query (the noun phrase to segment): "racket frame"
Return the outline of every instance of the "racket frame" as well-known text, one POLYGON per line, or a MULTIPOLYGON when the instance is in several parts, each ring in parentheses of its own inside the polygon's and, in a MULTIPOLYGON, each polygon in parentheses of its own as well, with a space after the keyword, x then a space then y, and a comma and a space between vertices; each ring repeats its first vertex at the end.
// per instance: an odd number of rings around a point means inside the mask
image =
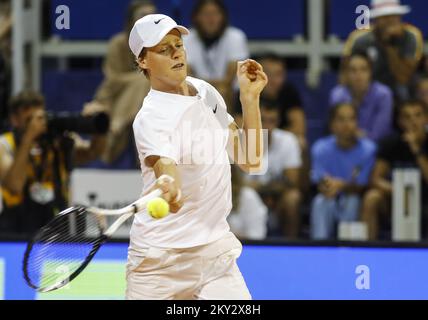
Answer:
POLYGON ((162 192, 159 188, 154 190, 136 201, 125 207, 120 209, 106 209, 94 207, 86 207, 84 206, 68 208, 61 212, 45 226, 38 230, 28 244, 24 254, 23 265, 23 270, 24 278, 29 286, 41 293, 48 292, 58 289, 68 284, 84 270, 91 261, 100 248, 123 223, 132 216, 144 209, 149 201, 162 195, 162 192), (29 258, 33 247, 35 245, 38 235, 42 233, 48 226, 56 220, 60 219, 65 215, 69 214, 75 210, 87 211, 97 216, 118 216, 117 220, 100 235, 94 243, 90 252, 81 265, 67 277, 50 286, 42 287, 42 288, 35 285, 31 280, 28 271, 29 258))

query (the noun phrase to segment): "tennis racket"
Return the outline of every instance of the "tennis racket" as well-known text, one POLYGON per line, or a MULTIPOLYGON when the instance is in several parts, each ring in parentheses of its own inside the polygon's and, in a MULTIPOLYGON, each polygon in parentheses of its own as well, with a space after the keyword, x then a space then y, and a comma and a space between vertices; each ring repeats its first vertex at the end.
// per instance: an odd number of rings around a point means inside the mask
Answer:
POLYGON ((156 189, 133 203, 123 208, 115 210, 81 206, 72 207, 61 212, 45 226, 40 229, 28 244, 24 255, 23 266, 23 274, 28 285, 40 292, 49 292, 63 287, 78 276, 88 265, 99 249, 126 220, 143 209, 151 199, 158 197, 162 194, 162 190, 156 189), (107 223, 107 216, 117 216, 116 220, 108 227, 107 223))

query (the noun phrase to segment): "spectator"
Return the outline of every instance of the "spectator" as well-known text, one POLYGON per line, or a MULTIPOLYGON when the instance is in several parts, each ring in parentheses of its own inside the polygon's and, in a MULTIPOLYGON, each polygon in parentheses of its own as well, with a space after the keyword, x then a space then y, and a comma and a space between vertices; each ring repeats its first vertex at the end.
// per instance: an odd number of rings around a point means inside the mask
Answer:
POLYGON ((358 136, 357 111, 352 105, 344 103, 334 106, 330 112, 330 127, 332 135, 319 140, 312 146, 312 182, 318 186, 319 192, 313 200, 311 215, 311 239, 327 239, 335 237, 335 226, 338 221, 356 221, 359 217, 360 197, 368 184, 370 174, 374 163, 376 146, 370 139, 358 136))
POLYGON ((109 43, 103 69, 105 78, 95 94, 95 102, 102 105, 109 111, 111 120, 110 131, 107 138, 107 143, 105 151, 102 157, 105 162, 110 164, 117 160, 129 146, 133 146, 132 139, 132 123, 138 111, 141 107, 144 98, 150 89, 149 81, 141 74, 137 71, 135 59, 129 48, 128 41, 130 32, 135 21, 144 16, 156 12, 156 8, 151 0, 137 0, 130 3, 128 8, 125 26, 124 30, 112 38, 109 43))
POLYGON ((408 99, 408 86, 417 67, 422 56, 423 50, 423 38, 420 31, 417 27, 401 22, 401 16, 409 12, 410 7, 400 5, 399 0, 372 0, 370 14, 373 26, 370 30, 355 30, 349 37, 345 46, 344 55, 348 57, 351 53, 360 52, 364 52, 369 56, 373 63, 373 75, 374 79, 388 85, 392 90, 397 100, 408 99))
POLYGON ((228 221, 232 232, 239 238, 246 239, 258 239, 258 240, 266 238, 267 232, 267 208, 255 190, 247 186, 243 186, 243 180, 242 173, 234 166, 232 166, 232 209, 228 217, 228 221))
MULTIPOLYGON (((103 150, 105 139, 102 135, 93 135, 90 143, 83 144, 81 140, 77 140, 75 145, 73 136, 47 134, 47 126, 45 113, 44 98, 38 93, 27 91, 19 94, 11 99, 10 108, 10 118, 12 130, 0 136, 0 182, 2 194, 3 211, 0 217, 0 232, 6 233, 32 233, 53 218, 54 214, 68 206, 68 186, 69 174, 74 164, 78 165, 93 160, 99 156, 103 150)), ((92 104, 84 107, 83 114, 88 115, 98 111, 92 104)))
POLYGON ((306 137, 306 123, 305 114, 303 110, 300 94, 293 84, 287 80, 287 72, 285 60, 273 53, 269 53, 260 57, 259 61, 268 77, 269 81, 262 93, 261 97, 269 103, 279 105, 280 109, 280 120, 279 127, 295 134, 298 139, 302 155, 302 165, 300 179, 300 185, 302 190, 307 190, 309 186, 309 170, 310 166, 309 159, 309 154, 306 137))
POLYGON ((370 59, 363 53, 354 53, 349 56, 344 67, 344 78, 345 84, 336 86, 331 92, 330 97, 330 107, 342 103, 352 104, 356 109, 358 113, 358 125, 362 136, 366 136, 372 140, 377 141, 391 132, 393 119, 393 95, 389 87, 371 79, 372 72, 370 59))
POLYGON ((288 130, 292 132, 301 138, 305 138, 305 117, 300 96, 299 93, 293 84, 287 81, 287 71, 285 61, 280 57, 274 54, 267 54, 262 56, 258 59, 269 79, 269 81, 262 93, 262 98, 267 101, 271 101, 280 106, 280 120, 279 127, 288 130))
POLYGON ((227 105, 231 106, 233 94, 233 85, 235 78, 237 61, 245 59, 249 57, 249 53, 246 35, 240 30, 229 25, 228 14, 225 4, 222 0, 198 0, 193 8, 192 17, 193 30, 190 30, 190 35, 183 37, 186 49, 190 73, 211 83, 222 95, 225 99, 227 105))
POLYGON ((299 176, 302 163, 301 158, 301 152, 297 138, 294 134, 278 128, 279 120, 279 109, 277 105, 271 105, 261 100, 261 116, 263 128, 268 130, 268 146, 264 148, 265 152, 262 166, 267 167, 265 174, 248 176, 247 180, 248 184, 259 192, 270 210, 277 214, 281 230, 284 235, 289 238, 297 238, 300 226, 300 216, 299 212, 302 194, 299 189, 300 185, 299 176))
POLYGON ((392 185, 389 179, 394 168, 405 168, 412 167, 420 169, 422 178, 422 206, 427 213, 428 199, 428 137, 425 126, 426 124, 426 114, 422 103, 418 101, 407 101, 400 106, 398 112, 398 124, 401 131, 399 134, 394 134, 386 138, 380 142, 376 161, 371 179, 371 188, 366 194, 364 198, 362 217, 363 221, 367 223, 369 236, 369 240, 377 240, 381 223, 390 222, 390 205, 392 193, 392 185))

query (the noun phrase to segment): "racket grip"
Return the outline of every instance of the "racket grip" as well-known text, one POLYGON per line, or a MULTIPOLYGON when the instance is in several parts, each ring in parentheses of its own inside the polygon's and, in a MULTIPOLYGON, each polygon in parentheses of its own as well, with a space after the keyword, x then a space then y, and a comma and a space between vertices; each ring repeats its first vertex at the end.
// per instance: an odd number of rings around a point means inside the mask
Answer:
POLYGON ((144 209, 149 201, 162 195, 162 190, 158 189, 156 189, 151 192, 138 200, 132 204, 135 213, 140 211, 144 209))

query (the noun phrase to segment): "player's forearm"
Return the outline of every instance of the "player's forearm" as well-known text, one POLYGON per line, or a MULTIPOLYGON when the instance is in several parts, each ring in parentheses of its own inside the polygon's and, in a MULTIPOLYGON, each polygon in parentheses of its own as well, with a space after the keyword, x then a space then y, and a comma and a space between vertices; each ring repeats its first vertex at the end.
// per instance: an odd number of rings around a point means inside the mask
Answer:
POLYGON ((3 183, 3 187, 15 194, 21 194, 27 180, 27 172, 26 168, 29 160, 29 155, 32 145, 32 141, 24 138, 19 146, 15 157, 13 163, 8 171, 5 175, 3 183))
POLYGON ((252 167, 256 168, 260 168, 262 164, 263 150, 263 139, 261 118, 259 106, 259 95, 241 94, 240 100, 242 105, 243 115, 243 128, 244 134, 245 144, 242 149, 244 152, 246 159, 246 163, 252 167))

